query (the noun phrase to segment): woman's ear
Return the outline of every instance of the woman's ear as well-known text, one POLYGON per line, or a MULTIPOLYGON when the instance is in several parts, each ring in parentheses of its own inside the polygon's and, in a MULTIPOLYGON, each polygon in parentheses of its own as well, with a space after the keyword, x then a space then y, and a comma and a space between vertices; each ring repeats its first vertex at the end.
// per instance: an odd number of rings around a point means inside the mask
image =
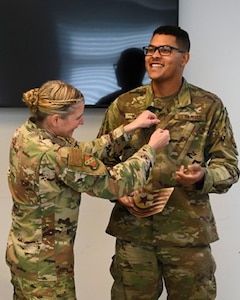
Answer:
POLYGON ((49 120, 50 122, 52 127, 54 127, 58 126, 58 124, 60 116, 58 114, 54 114, 50 116, 49 120))

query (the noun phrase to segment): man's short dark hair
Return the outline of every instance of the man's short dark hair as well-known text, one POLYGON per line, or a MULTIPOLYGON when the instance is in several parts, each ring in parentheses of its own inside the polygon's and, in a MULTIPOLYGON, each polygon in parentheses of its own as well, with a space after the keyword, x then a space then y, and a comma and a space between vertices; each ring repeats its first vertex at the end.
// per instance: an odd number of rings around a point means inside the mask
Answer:
POLYGON ((182 29, 178 26, 168 25, 164 25, 166 26, 161 26, 155 29, 153 33, 153 36, 157 34, 162 34, 175 36, 179 47, 188 52, 190 51, 190 41, 188 33, 184 30, 182 29))

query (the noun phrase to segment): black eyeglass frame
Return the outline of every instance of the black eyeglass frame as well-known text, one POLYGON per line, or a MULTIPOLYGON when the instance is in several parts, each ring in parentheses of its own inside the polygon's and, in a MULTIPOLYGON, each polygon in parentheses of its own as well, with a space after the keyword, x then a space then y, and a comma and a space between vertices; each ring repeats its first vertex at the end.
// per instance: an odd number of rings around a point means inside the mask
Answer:
POLYGON ((162 56, 169 56, 172 52, 172 50, 175 50, 181 53, 185 53, 186 51, 180 49, 169 45, 154 46, 150 45, 149 46, 145 46, 142 48, 144 52, 145 57, 146 56, 150 56, 153 55, 156 51, 157 49, 159 53, 162 56), (162 48, 163 49, 167 49, 166 48, 170 51, 169 52, 168 54, 164 53, 161 53, 162 48), (148 54, 149 48, 150 48, 154 51, 150 54, 148 54))

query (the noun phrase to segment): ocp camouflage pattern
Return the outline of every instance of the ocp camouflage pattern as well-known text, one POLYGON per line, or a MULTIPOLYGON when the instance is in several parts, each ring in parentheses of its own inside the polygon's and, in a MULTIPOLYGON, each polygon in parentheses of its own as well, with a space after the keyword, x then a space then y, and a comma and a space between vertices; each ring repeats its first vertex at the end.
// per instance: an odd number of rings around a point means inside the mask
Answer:
POLYGON ((107 169, 100 159, 119 152, 128 142, 131 137, 125 133, 122 126, 116 129, 109 135, 104 136, 91 142, 78 142, 73 138, 63 138, 54 136, 45 130, 37 127, 30 118, 21 127, 17 129, 13 137, 10 150, 10 158, 8 180, 13 201, 12 218, 12 224, 8 240, 6 258, 13 274, 30 280, 51 281, 59 280, 63 276, 73 277, 74 271, 74 264, 73 249, 77 226, 81 193, 86 192, 94 196, 109 199, 115 199, 144 185, 148 178, 155 160, 155 151, 148 145, 144 146, 126 162, 107 169))
MULTIPOLYGON (((216 95, 190 84, 184 79, 181 91, 170 100, 165 101, 165 106, 161 99, 155 98, 150 84, 135 89, 120 96, 110 105, 105 114, 104 120, 97 136, 107 133, 120 124, 126 124, 138 116, 141 112, 150 107, 157 115, 160 120, 158 127, 169 129, 171 138, 169 145, 157 153, 156 163, 151 174, 149 182, 144 188, 147 193, 166 187, 174 187, 174 190, 167 204, 162 212, 152 216, 144 218, 134 216, 124 207, 117 202, 113 210, 106 232, 125 241, 139 242, 153 245, 170 247, 175 246, 189 246, 206 245, 219 239, 209 197, 209 193, 226 193, 233 184, 239 180, 238 153, 227 111, 222 102, 216 95), (199 163, 206 170, 205 178, 202 185, 197 184, 190 188, 185 188, 178 183, 175 178, 175 173, 181 165, 186 165, 199 163)), ((128 145, 124 147, 121 156, 117 154, 104 161, 109 165, 114 165, 120 161, 120 157, 125 160, 150 139, 150 135, 154 128, 137 130, 128 145)))

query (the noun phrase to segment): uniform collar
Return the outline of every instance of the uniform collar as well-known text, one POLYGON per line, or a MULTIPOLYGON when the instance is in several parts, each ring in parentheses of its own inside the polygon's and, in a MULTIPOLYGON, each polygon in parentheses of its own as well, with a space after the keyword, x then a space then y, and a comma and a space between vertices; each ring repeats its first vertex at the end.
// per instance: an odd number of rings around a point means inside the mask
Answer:
MULTIPOLYGON (((191 96, 188 83, 183 77, 183 81, 182 86, 179 92, 175 97, 174 99, 175 103, 175 107, 178 108, 187 106, 191 104, 191 96)), ((146 101, 147 106, 153 105, 152 104, 153 102, 155 97, 153 91, 152 86, 150 83, 146 91, 146 101)))
POLYGON ((76 140, 73 138, 72 137, 66 138, 59 136, 57 136, 51 133, 45 129, 38 127, 35 122, 33 117, 30 117, 26 122, 26 127, 28 131, 33 132, 37 135, 38 135, 41 140, 49 139, 51 140, 53 144, 57 144, 61 146, 68 146, 72 145, 76 143, 76 140))

